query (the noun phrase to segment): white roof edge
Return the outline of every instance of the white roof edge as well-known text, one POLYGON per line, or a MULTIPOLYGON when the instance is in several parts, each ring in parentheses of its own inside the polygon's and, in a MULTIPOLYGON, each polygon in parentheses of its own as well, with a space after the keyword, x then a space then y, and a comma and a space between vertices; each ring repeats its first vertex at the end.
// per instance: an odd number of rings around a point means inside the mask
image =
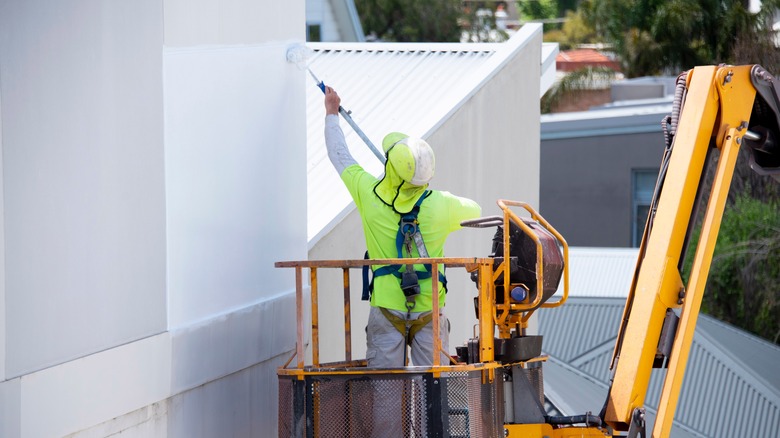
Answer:
MULTIPOLYGON (((442 105, 443 108, 450 108, 445 113, 431 116, 436 122, 425 133, 421 138, 427 138, 435 132, 442 124, 446 120, 457 111, 472 97, 510 61, 513 56, 528 45, 532 37, 542 33, 543 28, 542 24, 534 23, 527 23, 506 42, 492 44, 496 50, 493 56, 471 75, 473 86, 464 86, 465 93, 458 95, 453 92, 452 105, 442 105)), ((469 45, 473 43, 460 43, 469 45)))
POLYGON ((540 86, 540 100, 544 95, 553 85, 555 83, 557 70, 556 58, 559 51, 559 47, 558 43, 542 43, 541 75, 540 86))
POLYGON ((504 43, 458 43, 454 42, 450 43, 446 42, 438 43, 407 43, 385 42, 308 42, 307 44, 311 49, 324 50, 341 50, 364 51, 403 51, 408 52, 417 50, 426 51, 470 51, 474 52, 499 51, 504 43))

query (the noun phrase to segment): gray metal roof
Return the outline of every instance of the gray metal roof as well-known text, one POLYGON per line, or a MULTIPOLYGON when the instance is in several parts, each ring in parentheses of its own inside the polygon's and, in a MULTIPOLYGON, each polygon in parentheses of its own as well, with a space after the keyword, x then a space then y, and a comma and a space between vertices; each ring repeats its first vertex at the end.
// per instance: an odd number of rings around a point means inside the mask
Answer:
MULTIPOLYGON (((570 296, 611 297, 626 297, 631 285, 634 269, 636 265, 638 254, 638 248, 573 247, 569 247, 569 280, 570 284, 569 291, 570 296)), ((563 281, 555 294, 561 295, 563 291, 563 281)))
MULTIPOLYGON (((352 116, 356 123, 377 146, 386 133, 401 129, 410 135, 426 138, 529 43, 542 30, 539 24, 528 24, 503 43, 309 43, 315 54, 309 59, 309 68, 320 80, 336 89, 342 99, 342 107, 353 111, 352 116)), ((350 197, 328 159, 323 138, 324 111, 322 93, 312 82, 307 88, 308 237, 310 248, 353 208, 350 197)), ((352 155, 370 172, 377 175, 383 170, 380 163, 347 124, 341 122, 352 155)), ((542 86, 553 83, 546 76, 554 77, 557 44, 543 44, 542 51, 542 86)), ((539 97, 547 90, 543 87, 539 97)))
MULTIPOLYGON (((608 388, 607 384, 568 364, 553 357, 549 357, 545 363, 543 372, 545 397, 562 415, 581 415, 589 412, 598 415, 607 397, 608 388)), ((672 428, 672 436, 676 438, 701 438, 705 436, 681 424, 675 423, 672 428)), ((655 420, 656 410, 652 408, 646 408, 646 418, 649 433, 655 420)))
MULTIPOLYGON (((780 361, 780 348, 702 313, 698 320, 675 419, 677 426, 698 436, 712 437, 753 436, 776 436, 780 420, 780 379, 777 365, 780 361)), ((593 298, 571 297, 563 307, 545 311, 539 315, 539 333, 544 336, 544 351, 592 379, 607 385, 609 380, 609 363, 625 301, 625 298, 593 298)), ((664 374, 663 370, 654 370, 648 390, 646 405, 650 408, 657 406, 664 374)), ((545 369, 545 388, 571 388, 571 382, 557 382, 545 369)), ((671 436, 684 436, 675 432, 671 436)))

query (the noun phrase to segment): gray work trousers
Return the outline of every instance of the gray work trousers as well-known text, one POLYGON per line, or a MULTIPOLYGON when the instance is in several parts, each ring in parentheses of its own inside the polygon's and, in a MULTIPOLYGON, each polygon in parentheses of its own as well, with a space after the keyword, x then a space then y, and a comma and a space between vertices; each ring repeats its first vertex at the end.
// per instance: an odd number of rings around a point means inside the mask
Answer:
MULTIPOLYGON (((408 431, 415 430, 414 436, 426 436, 425 425, 416 420, 414 415, 410 416, 408 410, 404 405, 410 397, 420 397, 411 390, 412 382, 408 381, 402 384, 378 384, 371 392, 372 405, 370 431, 370 438, 400 438, 405 436, 408 431)), ((371 306, 367 328, 367 357, 369 367, 395 368, 404 366, 404 351, 407 347, 404 336, 385 316, 379 308, 371 306)), ((417 366, 430 366, 433 362, 433 332, 431 322, 417 332, 411 344, 411 363, 417 366)), ((443 350, 448 352, 449 324, 443 310, 440 308, 440 336, 443 350)), ((440 365, 450 365, 449 357, 440 352, 440 365)), ((409 319, 416 319, 430 312, 412 312, 409 319)), ((395 315, 405 319, 407 312, 389 310, 395 315)), ((422 385, 419 376, 416 387, 422 385)))
MULTIPOLYGON (((384 315, 380 309, 372 306, 370 310, 367 328, 367 350, 366 357, 369 367, 399 367, 404 366, 403 359, 406 346, 404 337, 384 315)), ((426 324, 415 336, 411 345, 411 363, 416 366, 430 366, 433 362, 433 335, 432 324, 426 324)), ((443 307, 439 310, 440 336, 443 350, 448 352, 449 326, 443 307)), ((448 356, 440 352, 440 365, 446 365, 450 364, 448 356)), ((416 319, 430 312, 411 312, 410 319, 416 319)), ((388 309, 391 313, 402 318, 406 318, 406 312, 388 309)))

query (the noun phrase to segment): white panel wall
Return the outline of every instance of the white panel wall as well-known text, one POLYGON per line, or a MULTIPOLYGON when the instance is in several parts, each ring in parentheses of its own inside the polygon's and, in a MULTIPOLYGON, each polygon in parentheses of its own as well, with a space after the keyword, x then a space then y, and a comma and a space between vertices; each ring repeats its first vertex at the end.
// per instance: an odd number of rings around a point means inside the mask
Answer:
POLYGON ((0 382, 0 437, 21 437, 21 432, 20 422, 21 412, 21 383, 19 378, 0 382))
MULTIPOLYGON (((6 307, 5 303, 6 299, 5 282, 5 251, 0 251, 0 382, 5 381, 6 355, 6 307)), ((2 155, 0 152, 0 249, 5 247, 4 205, 3 196, 4 191, 3 186, 3 174, 2 155)), ((2 88, 0 85, 0 150, 2 150, 2 140, 3 136, 2 127, 2 88)), ((3 408, 0 406, 0 424, 3 424, 3 408)), ((3 429, 0 425, 0 433, 3 429)))
POLYGON ((284 40, 291 38, 305 40, 305 0, 288 1, 266 0, 166 0, 163 4, 165 16, 165 43, 167 47, 179 46, 248 44, 284 40))
POLYGON ((171 398, 169 408, 168 436, 175 438, 254 437, 263 438, 273 438, 278 436, 276 423, 278 417, 277 410, 278 384, 275 376, 277 367, 281 367, 288 358, 284 356, 277 356, 266 362, 237 372, 215 382, 200 386, 171 398))
POLYGON ((112 2, 85 0, 66 2, 32 0, 21 2, 3 2, 0 12, 0 90, 3 102, 3 174, 5 235, 6 377, 12 377, 150 335, 165 331, 165 206, 163 183, 161 64, 162 12, 158 1, 112 2))
POLYGON ((275 260, 306 259, 305 73, 284 60, 289 43, 305 39, 304 1, 230 0, 108 2, 99 0, 29 0, 0 2, 0 187, 0 437, 111 436, 189 437, 199 424, 208 436, 274 436, 276 415, 276 369, 294 349, 294 271, 273 268, 275 260))
POLYGON ((285 117, 289 114, 305 114, 304 75, 295 65, 284 62, 288 43, 248 47, 170 49, 165 51, 166 185, 168 208, 168 254, 169 328, 175 328, 221 314, 290 290, 292 271, 272 268, 275 261, 306 258, 306 241, 299 231, 306 228, 305 201, 296 195, 306 193, 305 134, 304 117, 285 117))
POLYGON ((159 400, 165 399, 169 394, 171 374, 170 336, 165 333, 65 364, 21 377, 21 428, 23 437, 60 437, 102 422, 119 414, 133 411, 159 400))

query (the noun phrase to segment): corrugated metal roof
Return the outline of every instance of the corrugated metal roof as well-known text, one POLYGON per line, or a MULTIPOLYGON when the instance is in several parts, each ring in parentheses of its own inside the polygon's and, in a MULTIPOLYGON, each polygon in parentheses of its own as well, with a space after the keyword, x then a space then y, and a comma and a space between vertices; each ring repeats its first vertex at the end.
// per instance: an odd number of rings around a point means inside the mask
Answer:
MULTIPOLYGON (((602 381, 598 380, 576 368, 551 356, 544 365, 544 389, 546 399, 564 415, 580 415, 590 412, 597 415, 606 400, 608 389, 608 385, 602 381)), ((705 436, 675 421, 673 425, 671 435, 676 438, 700 438, 705 436)), ((650 430, 655 418, 656 412, 654 408, 646 408, 646 420, 650 430)))
MULTIPOLYGON (((308 66, 317 77, 339 92, 344 109, 353 111, 352 117, 364 133, 380 148, 379 142, 387 132, 401 129, 410 135, 425 138, 441 124, 541 31, 541 26, 528 24, 503 43, 309 43, 315 54, 310 58, 308 66)), ((353 208, 350 197, 327 158, 323 135, 324 123, 323 97, 321 91, 311 83, 307 89, 308 151, 308 234, 310 247, 336 223, 353 208)), ((352 155, 371 173, 380 174, 383 167, 347 124, 341 122, 352 155)), ((545 56, 554 59, 558 46, 544 44, 542 52, 543 75, 554 76, 554 62, 548 62, 545 56)))
POLYGON ((544 391, 546 399, 555 406, 562 414, 567 416, 583 414, 589 412, 598 414, 602 407, 606 398, 608 387, 601 381, 592 377, 554 356, 550 356, 543 366, 544 391))
MULTIPOLYGON (((569 247, 569 296, 612 297, 626 297, 629 292, 638 255, 638 248, 608 248, 586 247, 569 247)), ((561 295, 563 291, 563 281, 555 294, 561 295)))
MULTIPOLYGON (((699 318, 675 417, 675 424, 700 436, 712 437, 729 436, 775 436, 780 422, 780 381, 777 365, 780 361, 780 348, 702 313, 699 318)), ((560 359, 584 374, 606 385, 609 380, 609 363, 625 301, 621 298, 592 298, 572 297, 564 306, 546 311, 539 316, 539 333, 544 336, 544 351, 552 356, 560 359)), ((645 403, 650 407, 657 406, 665 372, 654 369, 645 403)), ((545 385, 559 385, 545 376, 545 385)))

